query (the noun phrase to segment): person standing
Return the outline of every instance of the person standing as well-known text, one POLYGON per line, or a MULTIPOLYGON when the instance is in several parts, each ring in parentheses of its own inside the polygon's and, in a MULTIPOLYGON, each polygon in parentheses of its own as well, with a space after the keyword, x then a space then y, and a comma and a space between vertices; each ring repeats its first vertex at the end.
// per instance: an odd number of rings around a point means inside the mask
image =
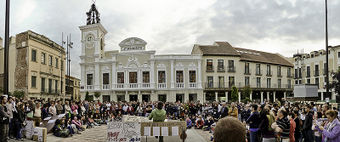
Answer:
POLYGON ((228 109, 225 102, 224 102, 221 109, 221 113, 220 118, 224 118, 224 117, 228 116, 228 109))
MULTIPOLYGON (((153 122, 164 122, 164 121, 166 117, 166 112, 167 111, 163 110, 163 102, 158 102, 157 107, 157 108, 153 110, 149 116, 148 115, 149 120, 153 119, 153 122)), ((163 142, 163 136, 160 136, 159 138, 159 142, 163 142)))
POLYGON ((302 128, 305 138, 304 136, 305 142, 314 142, 314 138, 312 129, 313 121, 313 112, 311 111, 312 107, 313 106, 307 105, 307 107, 305 109, 306 114, 304 123, 303 126, 303 130, 302 128))
POLYGON ((328 110, 325 114, 328 120, 328 122, 326 126, 325 127, 317 125, 316 127, 323 136, 323 141, 326 142, 339 142, 340 140, 340 123, 338 119, 337 118, 337 112, 333 110, 328 110))
POLYGON ((233 117, 238 118, 238 108, 236 107, 234 102, 232 102, 231 105, 231 107, 229 111, 229 115, 233 117))
POLYGON ((249 124, 250 130, 249 128, 250 132, 250 142, 258 142, 258 135, 260 119, 260 116, 257 110, 258 109, 258 105, 257 104, 253 104, 252 106, 251 104, 251 111, 252 111, 250 116, 246 121, 247 124, 249 124))
POLYGON ((0 113, 0 141, 3 142, 7 142, 8 131, 9 127, 9 114, 8 114, 6 105, 7 101, 7 97, 5 96, 1 96, 0 113))

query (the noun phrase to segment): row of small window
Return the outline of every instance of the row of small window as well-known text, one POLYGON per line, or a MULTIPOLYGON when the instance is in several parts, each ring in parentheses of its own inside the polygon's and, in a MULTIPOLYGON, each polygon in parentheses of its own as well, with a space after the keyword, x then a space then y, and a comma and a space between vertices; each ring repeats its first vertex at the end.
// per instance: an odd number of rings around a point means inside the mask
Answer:
MULTIPOLYGON (((207 59, 206 68, 207 71, 213 71, 213 59, 207 59)), ((228 60, 228 71, 231 72, 235 72, 234 60, 228 60)), ((222 59, 218 59, 218 64, 217 71, 224 71, 224 60, 222 59)), ((245 68, 244 73, 246 74, 250 74, 250 63, 246 62, 245 64, 245 68)), ((256 64, 256 73, 257 75, 261 75, 261 64, 256 64)), ((271 65, 267 65, 267 75, 272 75, 271 70, 271 65)), ((277 66, 277 72, 278 76, 281 76, 281 66, 277 66)), ((287 75, 291 76, 291 68, 287 68, 287 75)))
MULTIPOLYGON (((320 78, 315 78, 314 83, 311 83, 311 79, 306 79, 306 84, 315 84, 319 87, 320 82, 319 79, 320 78)), ((302 80, 295 80, 295 84, 302 84, 302 80)))
MULTIPOLYGON (((207 79, 208 85, 207 83, 208 87, 213 87, 214 82, 213 77, 214 76, 208 76, 207 79)), ((218 79, 218 87, 227 87, 225 86, 224 85, 224 78, 223 76, 219 76, 218 79)), ((233 76, 229 76, 229 87, 235 86, 235 77, 233 76)), ((256 77, 256 85, 257 87, 261 87, 261 77, 256 77)), ((245 78, 245 86, 250 86, 250 78, 251 77, 247 76, 245 78)), ((271 78, 267 78, 267 87, 270 88, 271 86, 271 78)), ((278 88, 281 88, 281 79, 278 79, 278 88)), ((291 86, 291 81, 292 80, 288 79, 288 86, 291 86)))
MULTIPOLYGON (((297 68, 296 70, 295 68, 295 78, 302 78, 302 70, 301 68, 297 68)), ((320 73, 319 66, 320 65, 315 65, 314 68, 315 66, 314 71, 314 76, 319 76, 319 71, 320 73)), ((310 66, 307 66, 306 69, 307 70, 306 73, 306 77, 310 77, 311 75, 310 66)), ((326 74, 326 63, 324 63, 324 65, 323 72, 325 76, 326 74)))
MULTIPOLYGON (((58 89, 58 85, 59 81, 58 80, 48 79, 48 85, 49 92, 52 92, 52 90, 55 91, 56 93, 58 89), (54 90, 53 90, 53 81, 54 83, 54 90)), ((37 77, 35 76, 31 76, 31 88, 37 88, 37 77)), ((47 79, 45 78, 41 78, 41 83, 40 81, 41 87, 41 92, 45 92, 46 90, 45 91, 46 87, 46 81, 47 79)), ((61 82, 62 87, 63 86, 63 82, 61 82)))
MULTIPOLYGON (((226 70, 224 68, 224 61, 225 60, 221 59, 216 60, 218 61, 217 71, 222 71, 226 70)), ((213 59, 207 59, 206 68, 207 71, 213 71, 213 59)), ((235 71, 234 60, 228 60, 228 71, 234 72, 235 71)))
MULTIPOLYGON (((36 62, 37 62, 37 50, 33 49, 32 50, 31 61, 36 62)), ((46 53, 42 52, 41 53, 41 64, 46 64, 46 53)), ((49 55, 49 64, 47 65, 52 66, 53 66, 53 56, 51 55, 49 55)), ((55 67, 58 68, 59 66, 58 61, 59 63, 59 58, 57 57, 55 57, 55 67)), ((63 68, 63 61, 61 61, 61 68, 63 68)))
MULTIPOLYGON (((179 70, 177 71, 176 72, 176 83, 183 83, 184 81, 184 72, 185 71, 179 70)), ((158 71, 158 83, 166 83, 166 72, 164 71, 158 71)), ((129 83, 137 83, 138 77, 137 72, 129 72, 129 83)), ((150 83, 150 72, 148 71, 143 71, 142 74, 142 82, 145 83, 150 83)), ((196 71, 194 70, 190 70, 189 73, 189 82, 191 83, 195 83, 196 81, 196 71)), ((124 72, 117 72, 117 83, 124 83, 124 72)), ((110 84, 110 80, 109 73, 103 73, 103 84, 110 84)), ((93 74, 87 74, 87 85, 93 85, 93 74)))

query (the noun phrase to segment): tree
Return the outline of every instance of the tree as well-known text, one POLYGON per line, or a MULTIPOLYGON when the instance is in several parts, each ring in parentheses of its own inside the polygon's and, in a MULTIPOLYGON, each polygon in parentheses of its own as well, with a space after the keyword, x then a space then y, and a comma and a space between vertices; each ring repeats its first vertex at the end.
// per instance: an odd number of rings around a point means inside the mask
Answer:
POLYGON ((252 101, 250 99, 251 91, 252 91, 250 87, 249 86, 245 86, 242 90, 242 102, 246 103, 248 101, 252 101))
POLYGON ((97 99, 99 98, 101 94, 99 93, 101 92, 95 92, 94 95, 97 99))
POLYGON ((88 90, 86 93, 85 100, 88 101, 92 101, 91 97, 90 96, 88 90))
POLYGON ((231 92, 231 98, 232 102, 234 102, 238 101, 238 89, 234 86, 233 85, 231 92))
POLYGON ((340 92, 340 81, 339 83, 340 79, 340 67, 336 72, 332 72, 331 75, 333 80, 330 84, 329 88, 332 89, 334 89, 336 94, 336 102, 339 103, 340 103, 340 96, 339 98, 340 92))
POLYGON ((17 90, 13 92, 13 96, 17 98, 23 99, 25 95, 25 92, 21 90, 19 91, 17 90))

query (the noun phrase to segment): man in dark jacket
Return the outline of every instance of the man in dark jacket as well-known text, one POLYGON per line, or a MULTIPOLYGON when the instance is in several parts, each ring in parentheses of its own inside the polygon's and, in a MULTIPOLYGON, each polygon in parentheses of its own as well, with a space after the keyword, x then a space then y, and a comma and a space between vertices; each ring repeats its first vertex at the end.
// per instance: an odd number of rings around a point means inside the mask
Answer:
POLYGON ((302 129, 305 136, 305 142, 314 142, 314 138, 312 129, 313 121, 313 112, 311 111, 312 107, 313 106, 308 105, 305 109, 306 113, 305 121, 304 122, 303 127, 302 129))
POLYGON ((8 116, 6 105, 7 101, 7 97, 5 96, 1 96, 0 99, 1 97, 0 102, 1 100, 0 105, 0 141, 3 142, 7 142, 8 131, 9 123, 9 114, 8 116))
POLYGON ((259 125, 261 121, 260 122, 260 117, 258 111, 257 112, 258 105, 254 104, 252 105, 251 106, 251 110, 252 112, 250 116, 246 121, 247 124, 249 124, 250 136, 250 142, 258 142, 258 135, 259 125))
POLYGON ((225 102, 224 104, 223 102, 223 106, 221 110, 221 118, 223 118, 227 116, 228 116, 228 109, 225 102))

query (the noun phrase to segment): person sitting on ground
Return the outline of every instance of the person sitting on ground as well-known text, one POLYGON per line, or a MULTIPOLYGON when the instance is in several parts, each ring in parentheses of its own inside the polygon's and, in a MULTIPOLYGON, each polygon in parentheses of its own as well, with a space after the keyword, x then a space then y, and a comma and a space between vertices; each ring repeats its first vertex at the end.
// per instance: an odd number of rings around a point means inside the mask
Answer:
POLYGON ((57 119, 54 126, 52 130, 54 136, 55 135, 57 137, 65 137, 63 138, 67 137, 72 136, 72 133, 71 135, 69 129, 64 128, 63 125, 64 127, 62 120, 57 119))
POLYGON ((192 126, 192 122, 188 116, 186 120, 187 128, 188 129, 190 129, 192 126))
POLYGON ((203 121, 202 116, 199 116, 197 120, 196 119, 196 123, 195 128, 198 129, 202 129, 204 125, 204 119, 203 121))
POLYGON ((214 136, 213 138, 214 142, 246 142, 246 129, 244 125, 237 119, 233 117, 225 117, 227 118, 220 119, 217 123, 214 132, 214 136))
POLYGON ((74 116, 74 119, 72 120, 72 124, 75 124, 78 130, 83 131, 85 130, 83 125, 82 124, 78 119, 77 116, 74 116))

